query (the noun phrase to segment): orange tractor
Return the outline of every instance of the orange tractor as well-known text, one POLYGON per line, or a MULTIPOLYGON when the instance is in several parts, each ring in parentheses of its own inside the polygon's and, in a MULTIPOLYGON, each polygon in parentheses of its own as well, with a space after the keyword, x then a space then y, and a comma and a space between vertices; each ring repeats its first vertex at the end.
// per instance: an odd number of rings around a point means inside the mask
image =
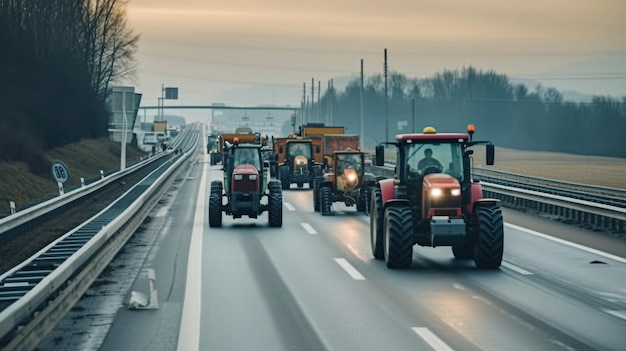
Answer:
MULTIPOLYGON (((486 143, 486 163, 491 166, 494 162, 494 145, 487 141, 473 141, 474 126, 470 124, 466 133, 437 133, 433 127, 426 127, 422 133, 396 135, 395 142, 385 143, 397 147, 395 178, 379 180, 372 190, 370 213, 370 234, 373 256, 377 259, 384 259, 388 268, 409 268, 412 263, 413 245, 436 247, 441 246, 451 246, 456 259, 472 259, 478 268, 497 268, 501 265, 504 239, 503 219, 498 199, 483 198, 481 183, 472 180, 472 146, 486 143)), ((375 164, 381 167, 384 163, 384 146, 379 144, 376 148, 375 164)))

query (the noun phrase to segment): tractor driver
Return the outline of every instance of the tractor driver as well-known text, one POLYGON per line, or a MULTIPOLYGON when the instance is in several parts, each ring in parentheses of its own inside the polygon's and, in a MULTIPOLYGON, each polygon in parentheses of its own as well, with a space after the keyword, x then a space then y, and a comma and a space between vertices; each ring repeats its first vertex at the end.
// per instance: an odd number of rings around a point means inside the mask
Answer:
POLYGON ((253 153, 252 155, 252 150, 244 149, 239 149, 238 152, 238 161, 238 165, 245 164, 255 165, 255 159, 253 153))
MULTIPOLYGON (((421 160, 419 161, 418 166, 418 172, 423 175, 427 169, 432 168, 438 169, 437 170, 437 172, 442 172, 443 168, 442 164, 436 159, 432 157, 433 152, 432 149, 428 148, 424 150, 424 155, 425 157, 421 160)), ((431 173, 433 172, 428 172, 431 173)))

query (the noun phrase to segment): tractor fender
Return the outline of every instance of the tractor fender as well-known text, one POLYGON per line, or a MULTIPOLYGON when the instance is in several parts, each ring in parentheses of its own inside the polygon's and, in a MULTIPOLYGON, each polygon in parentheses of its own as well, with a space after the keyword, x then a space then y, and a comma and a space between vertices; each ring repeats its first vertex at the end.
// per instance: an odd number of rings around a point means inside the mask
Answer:
POLYGON ((388 178, 381 180, 378 183, 380 187, 381 191, 382 199, 382 203, 385 204, 389 201, 394 199, 395 197, 395 188, 394 179, 388 178))
POLYGON ((409 206, 410 208, 410 204, 409 200, 405 199, 391 199, 388 201, 384 202, 384 209, 392 207, 402 207, 409 206))
POLYGON ((482 185, 481 184, 477 182, 473 182, 470 186, 470 202, 465 205, 465 209, 467 213, 471 214, 474 210, 474 204, 481 200, 483 197, 482 189, 482 185))
POLYGON ((489 198, 482 198, 472 203, 472 213, 474 213, 478 207, 488 207, 499 206, 500 201, 499 199, 489 198))

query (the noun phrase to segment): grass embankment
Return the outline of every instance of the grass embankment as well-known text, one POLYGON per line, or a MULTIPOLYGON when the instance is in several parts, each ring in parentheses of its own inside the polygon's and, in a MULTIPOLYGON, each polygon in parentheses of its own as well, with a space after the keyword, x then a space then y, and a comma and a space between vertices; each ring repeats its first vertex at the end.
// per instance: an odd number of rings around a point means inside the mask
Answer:
MULTIPOLYGON (((589 156, 550 152, 523 151, 496 147, 495 154, 495 164, 491 166, 485 166, 485 146, 474 146, 474 166, 489 169, 570 182, 626 189, 626 159, 596 156, 589 156)), ((385 156, 387 160, 395 160, 395 150, 387 150, 385 156)))
MULTIPOLYGON (((111 141, 107 138, 85 140, 46 152, 43 157, 50 163, 46 168, 50 171, 42 174, 33 174, 25 163, 18 162, 10 163, 0 163, 0 213, 9 213, 9 202, 13 201, 19 207, 36 201, 47 196, 58 193, 57 185, 52 176, 50 169, 51 164, 58 160, 63 161, 68 166, 70 174, 69 181, 63 185, 66 189, 80 184, 80 178, 88 179, 99 176, 101 171, 120 170, 120 143, 111 141)), ((128 145, 127 150, 127 165, 148 155, 136 147, 128 145)))

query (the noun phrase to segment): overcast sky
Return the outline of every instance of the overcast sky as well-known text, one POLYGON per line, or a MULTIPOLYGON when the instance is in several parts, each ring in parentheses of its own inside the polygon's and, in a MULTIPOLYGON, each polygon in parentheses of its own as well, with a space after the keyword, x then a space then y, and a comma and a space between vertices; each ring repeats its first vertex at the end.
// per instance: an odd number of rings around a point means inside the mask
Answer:
POLYGON ((384 48, 388 53, 389 69, 415 78, 427 78, 445 69, 460 69, 469 65, 482 70, 493 70, 515 79, 536 79, 544 85, 562 90, 572 89, 588 94, 626 96, 626 1, 620 0, 336 0, 299 1, 295 0, 130 0, 128 7, 129 23, 140 36, 137 73, 134 81, 124 82, 143 94, 142 105, 156 105, 162 84, 179 88, 180 101, 165 104, 208 104, 219 102, 234 104, 300 104, 304 82, 310 95, 311 78, 321 82, 322 94, 331 78, 358 76, 362 58, 366 75, 382 73, 384 48))

